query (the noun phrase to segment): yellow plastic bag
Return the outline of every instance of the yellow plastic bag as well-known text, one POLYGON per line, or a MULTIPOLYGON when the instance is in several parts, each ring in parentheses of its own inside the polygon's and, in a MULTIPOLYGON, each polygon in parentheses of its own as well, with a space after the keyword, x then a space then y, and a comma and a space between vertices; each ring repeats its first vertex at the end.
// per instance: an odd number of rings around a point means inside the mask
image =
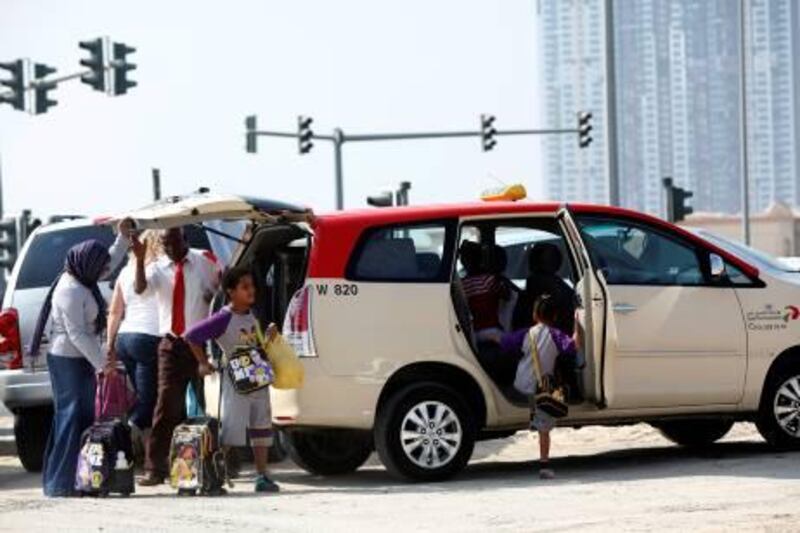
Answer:
POLYGON ((271 386, 277 389, 297 389, 302 387, 304 382, 304 366, 300 361, 293 348, 289 345, 281 334, 276 334, 272 340, 266 340, 263 335, 260 328, 257 328, 259 339, 272 364, 275 375, 275 379, 271 386))

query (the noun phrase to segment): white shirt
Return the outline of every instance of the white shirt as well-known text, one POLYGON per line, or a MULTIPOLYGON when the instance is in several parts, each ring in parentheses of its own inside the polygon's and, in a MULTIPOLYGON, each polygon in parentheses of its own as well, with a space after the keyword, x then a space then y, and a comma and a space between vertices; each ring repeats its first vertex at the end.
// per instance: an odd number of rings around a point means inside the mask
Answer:
POLYGON ((159 312, 158 302, 154 291, 150 286, 141 294, 135 293, 135 263, 129 262, 120 273, 117 280, 117 285, 121 292, 124 302, 124 317, 119 328, 119 333, 135 333, 156 336, 160 335, 159 312))
POLYGON ((524 394, 534 394, 537 389, 538 378, 533 361, 531 338, 535 339, 539 360, 543 374, 552 375, 555 370, 555 364, 559 351, 551 335, 549 328, 541 324, 536 324, 525 337, 522 349, 523 355, 518 364, 514 385, 517 390, 524 394))
MULTIPOLYGON (((187 329, 196 323, 208 317, 210 303, 219 286, 221 272, 218 263, 210 254, 201 250, 190 249, 185 259, 185 263, 183 268, 185 289, 185 325, 187 329)), ((148 288, 154 292, 158 304, 159 334, 164 335, 172 333, 172 306, 176 266, 174 262, 167 257, 162 257, 156 262, 147 267, 146 273, 148 288)))

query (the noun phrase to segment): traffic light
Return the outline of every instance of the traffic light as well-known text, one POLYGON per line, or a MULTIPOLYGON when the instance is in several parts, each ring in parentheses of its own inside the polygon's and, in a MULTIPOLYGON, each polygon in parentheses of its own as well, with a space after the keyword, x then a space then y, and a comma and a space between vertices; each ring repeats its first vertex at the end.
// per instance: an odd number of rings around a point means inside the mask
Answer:
POLYGON ((128 73, 137 68, 135 64, 128 62, 126 56, 135 52, 136 49, 123 43, 113 43, 113 61, 112 65, 113 79, 113 90, 112 94, 116 96, 127 93, 128 89, 136 86, 137 82, 128 79, 128 73))
POLYGON ((257 127, 257 119, 255 115, 250 115, 245 118, 246 136, 246 153, 257 153, 257 137, 256 133, 257 127))
POLYGON ((26 209, 21 212, 17 226, 18 230, 17 240, 18 242, 18 247, 21 248, 30 236, 42 223, 41 219, 37 218, 32 218, 32 213, 30 209, 26 209))
POLYGON ((9 71, 12 76, 8 79, 0 80, 0 85, 6 87, 11 90, 11 93, 6 95, 0 95, 0 103, 8 103, 15 109, 25 111, 25 106, 26 74, 26 60, 20 59, 15 61, 6 63, 0 63, 0 69, 9 71))
POLYGON ((298 146, 300 155, 310 152, 313 146, 312 138, 314 134, 310 127, 313 121, 312 117, 307 117, 302 115, 298 117, 298 146))
POLYGON ((79 47, 88 51, 91 57, 80 60, 80 65, 88 68, 92 71, 81 76, 81 81, 89 85, 96 91, 106 92, 106 78, 105 80, 106 61, 103 38, 99 38, 92 40, 79 42, 79 47))
POLYGON ((578 121, 578 139, 580 148, 585 148, 589 146, 593 140, 590 134, 593 128, 591 124, 591 120, 593 116, 591 112, 582 111, 577 113, 578 121))
POLYGON ((687 200, 693 196, 693 192, 674 185, 672 178, 665 178, 662 180, 666 194, 666 200, 667 218, 669 222, 676 223, 683 220, 694 211, 692 206, 687 205, 687 200))
POLYGON ((34 78, 36 83, 34 87, 34 94, 35 98, 34 109, 35 114, 41 114, 46 112, 51 107, 57 105, 58 102, 49 98, 48 92, 56 88, 57 82, 47 82, 43 79, 56 72, 55 68, 42 64, 36 63, 34 66, 34 78))
POLYGON ((0 268, 11 270, 17 258, 18 247, 17 230, 17 219, 14 217, 8 217, 0 220, 0 268))
POLYGON ((481 129, 482 147, 483 151, 488 151, 493 149, 497 143, 495 136, 497 132, 493 125, 496 118, 495 116, 486 114, 480 114, 481 129))

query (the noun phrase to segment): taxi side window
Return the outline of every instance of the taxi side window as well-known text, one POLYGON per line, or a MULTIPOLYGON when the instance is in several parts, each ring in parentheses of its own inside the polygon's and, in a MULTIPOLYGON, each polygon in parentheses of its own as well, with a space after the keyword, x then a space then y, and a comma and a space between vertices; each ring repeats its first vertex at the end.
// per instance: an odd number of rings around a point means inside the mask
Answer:
POLYGON ((453 256, 446 251, 451 249, 454 231, 453 224, 446 222, 438 222, 410 225, 403 225, 374 228, 365 233, 357 246, 348 266, 348 279, 359 281, 436 282, 449 280, 450 263, 448 258, 453 256))
POLYGON ((582 217, 578 222, 595 265, 602 270, 609 284, 626 285, 667 285, 690 286, 704 285, 706 282, 698 252, 694 247, 646 226, 625 220, 589 217, 582 217))

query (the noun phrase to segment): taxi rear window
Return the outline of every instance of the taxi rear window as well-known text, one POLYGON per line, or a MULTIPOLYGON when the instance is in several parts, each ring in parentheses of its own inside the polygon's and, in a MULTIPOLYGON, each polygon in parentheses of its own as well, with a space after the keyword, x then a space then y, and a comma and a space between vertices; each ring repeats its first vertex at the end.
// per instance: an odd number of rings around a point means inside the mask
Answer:
POLYGON ((418 282, 449 282, 455 229, 455 223, 450 221, 437 221, 420 223, 372 228, 363 235, 351 258, 346 278, 357 281, 418 282))

